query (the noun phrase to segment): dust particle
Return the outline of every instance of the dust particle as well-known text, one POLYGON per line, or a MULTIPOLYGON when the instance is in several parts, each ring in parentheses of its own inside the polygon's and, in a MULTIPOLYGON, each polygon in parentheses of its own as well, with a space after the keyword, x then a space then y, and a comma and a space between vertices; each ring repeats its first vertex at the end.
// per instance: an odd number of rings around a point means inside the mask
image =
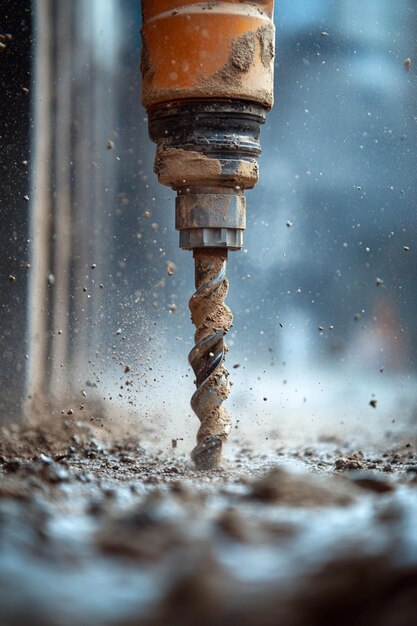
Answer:
POLYGON ((171 261, 167 261, 166 263, 166 267, 168 276, 172 276, 174 273, 176 268, 175 264, 171 261))
POLYGON ((406 58, 403 62, 403 65, 406 71, 410 71, 412 67, 412 62, 410 58, 406 58))

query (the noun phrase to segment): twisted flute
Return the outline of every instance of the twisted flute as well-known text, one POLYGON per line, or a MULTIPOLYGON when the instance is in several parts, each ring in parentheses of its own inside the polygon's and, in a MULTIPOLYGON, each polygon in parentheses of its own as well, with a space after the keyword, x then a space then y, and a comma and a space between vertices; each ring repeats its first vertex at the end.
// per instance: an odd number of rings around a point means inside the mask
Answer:
POLYGON ((196 291, 189 301, 192 322, 196 326, 195 345, 188 357, 196 377, 196 390, 191 399, 191 406, 201 422, 197 435, 197 445, 190 455, 198 469, 212 469, 221 465, 222 445, 231 429, 231 420, 223 405, 230 392, 229 374, 224 365, 225 355, 227 348, 224 337, 232 325, 233 319, 231 311, 224 303, 228 290, 228 282, 226 275, 227 250, 218 248, 202 250, 198 249, 194 251, 196 291))

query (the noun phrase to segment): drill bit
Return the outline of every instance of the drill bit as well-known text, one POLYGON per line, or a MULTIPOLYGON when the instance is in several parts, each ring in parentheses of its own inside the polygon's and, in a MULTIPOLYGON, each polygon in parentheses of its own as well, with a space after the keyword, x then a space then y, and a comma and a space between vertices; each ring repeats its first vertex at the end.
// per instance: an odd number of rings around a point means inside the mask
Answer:
POLYGON ((223 405, 230 392, 229 374, 224 365, 225 355, 227 348, 224 337, 232 325, 233 319, 231 311, 224 303, 228 290, 228 282, 226 276, 227 250, 219 248, 199 249, 194 250, 196 291, 189 301, 192 322, 196 326, 195 345, 188 357, 196 377, 196 390, 191 400, 191 406, 201 423, 197 436, 197 446, 193 449, 191 456, 197 468, 204 470, 216 468, 221 464, 222 445, 231 429, 231 420, 223 405))

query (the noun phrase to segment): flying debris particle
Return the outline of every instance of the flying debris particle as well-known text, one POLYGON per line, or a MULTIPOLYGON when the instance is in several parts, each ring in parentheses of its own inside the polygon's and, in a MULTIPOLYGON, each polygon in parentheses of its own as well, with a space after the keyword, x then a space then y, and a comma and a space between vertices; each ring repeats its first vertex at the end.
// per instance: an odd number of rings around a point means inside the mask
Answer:
POLYGON ((279 325, 282 329, 284 326, 282 322, 279 322, 279 325))
POLYGON ((406 58, 403 62, 403 65, 406 71, 410 71, 412 67, 412 62, 410 58, 406 58))
POLYGON ((176 448, 178 443, 178 440, 176 439, 172 439, 171 446, 172 444, 172 448, 176 448))
POLYGON ((95 269, 97 267, 96 263, 94 263, 90 265, 91 270, 92 269, 95 269))
POLYGON ((151 212, 149 210, 145 210, 143 213, 143 217, 146 217, 144 218, 149 219, 151 216, 151 212))
POLYGON ((377 406, 377 401, 376 399, 372 399, 371 401, 370 399, 369 405, 374 408, 378 407, 377 406))
POLYGON ((112 140, 108 140, 106 147, 107 150, 111 150, 114 149, 115 145, 113 141, 112 140))
POLYGON ((28 167, 29 163, 27 160, 23 160, 21 163, 22 166, 26 168, 28 167))
POLYGON ((25 87, 22 87, 21 90, 24 95, 28 95, 29 93, 29 89, 25 87))
POLYGON ((30 198, 27 194, 23 196, 23 199, 27 202, 29 202, 30 198))
POLYGON ((2 42, 0 42, 0 51, 1 51, 7 48, 7 45, 2 42))
POLYGON ((322 333, 324 332, 324 327, 321 325, 319 325, 318 328, 319 332, 322 333))
POLYGON ((232 366, 234 370, 235 369, 236 369, 240 367, 240 365, 241 364, 237 363, 232 366))
POLYGON ((126 365, 124 369, 124 373, 126 373, 130 372, 131 369, 129 365, 126 365))
POLYGON ((404 245, 403 248, 404 251, 407 252, 411 249, 410 248, 408 245, 404 245))
POLYGON ((171 261, 167 261, 166 263, 166 267, 168 276, 172 276, 174 273, 176 268, 175 264, 171 261))
POLYGON ((263 397, 263 401, 267 401, 267 397, 263 397))
POLYGON ((377 287, 383 286, 384 282, 381 278, 377 277, 376 276, 375 283, 377 287))
POLYGON ((55 277, 53 273, 49 273, 47 279, 48 285, 53 286, 55 283, 55 277))
POLYGON ((9 281, 13 283, 16 282, 16 276, 15 276, 11 274, 10 274, 8 278, 9 278, 9 281))
POLYGON ((158 225, 156 222, 154 223, 153 224, 152 222, 151 227, 153 231, 157 231, 159 226, 158 225))
POLYGON ((355 313, 353 317, 354 320, 356 321, 360 320, 361 316, 360 313, 355 313))
POLYGON ((329 35, 329 33, 325 31, 321 31, 320 34, 321 37, 328 37, 329 35))
POLYGON ((73 415, 74 412, 73 409, 69 409, 67 412, 67 415, 73 415))
POLYGON ((288 220, 286 223, 286 225, 289 229, 290 228, 294 225, 293 224, 292 222, 288 220))
POLYGON ((120 329, 119 327, 116 331, 115 335, 117 335, 115 336, 121 335, 122 331, 121 327, 120 329))
POLYGON ((328 329, 330 330, 328 331, 333 331, 334 330, 334 326, 333 325, 329 325, 328 329))
POLYGON ((175 303, 171 303, 173 304, 168 305, 168 309, 171 313, 175 313, 177 310, 177 305, 175 303))
POLYGON ((379 369, 380 373, 383 373, 384 372, 384 368, 383 367, 379 369))
POLYGON ((87 397, 87 394, 85 390, 81 390, 81 393, 83 397, 87 397))

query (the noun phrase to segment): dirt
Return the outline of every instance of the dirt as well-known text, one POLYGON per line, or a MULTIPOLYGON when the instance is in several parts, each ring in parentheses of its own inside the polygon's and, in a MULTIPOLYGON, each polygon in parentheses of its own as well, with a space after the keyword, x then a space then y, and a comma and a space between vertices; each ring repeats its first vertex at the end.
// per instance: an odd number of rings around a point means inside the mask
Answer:
POLYGON ((249 71, 255 60, 256 42, 256 37, 254 32, 248 31, 232 42, 232 50, 227 64, 220 70, 219 75, 223 80, 234 79, 240 80, 241 74, 249 71))
POLYGON ((412 626, 417 620, 417 459, 415 438, 388 439, 383 447, 358 450, 353 442, 325 440, 304 446, 281 445, 258 457, 250 444, 229 447, 228 467, 207 473, 195 471, 179 446, 169 454, 149 450, 145 441, 100 439, 102 431, 75 421, 62 428, 14 426, 2 433, 0 448, 0 625, 5 626, 71 626, 84 624, 105 626, 222 624, 307 626, 332 625, 412 626), (334 469, 339 458, 362 460, 363 469, 334 469), (390 474, 382 469, 388 462, 393 468, 390 474))
POLYGON ((228 97, 239 97, 260 102, 268 108, 272 108, 273 98, 273 84, 272 80, 273 68, 272 62, 274 57, 274 28, 271 23, 260 27, 254 32, 248 31, 232 42, 232 49, 227 63, 212 77, 207 77, 202 81, 204 89, 210 94, 211 91, 218 91, 221 85, 222 93, 218 95, 224 96, 226 89, 228 97), (264 86, 255 86, 256 80, 247 76, 254 70, 259 71, 255 60, 258 53, 265 72, 264 86))
POLYGON ((221 165, 219 160, 210 158, 199 152, 174 148, 166 148, 160 143, 157 148, 154 170, 157 175, 160 183, 175 188, 196 184, 202 180, 205 184, 209 184, 211 180, 217 182, 221 173, 221 165))
POLYGON ((259 167, 257 162, 251 162, 242 160, 236 173, 235 178, 236 185, 238 185, 243 189, 248 189, 254 187, 258 181, 259 177, 259 167))
MULTIPOLYGON (((154 169, 160 183, 178 189, 187 186, 218 184, 225 176, 222 172, 222 165, 219 159, 209 157, 202 153, 195 151, 176 148, 166 148, 163 144, 159 144, 157 148, 154 169)), ((234 185, 244 189, 252 188, 257 183, 259 175, 259 168, 256 161, 241 161, 236 172, 227 175, 234 185)))
MULTIPOLYGON (((217 331, 222 330, 227 333, 233 322, 233 317, 231 311, 224 303, 228 290, 228 281, 226 277, 220 286, 211 296, 201 300, 201 306, 193 307, 194 299, 190 301, 190 309, 193 305, 191 317, 193 323, 196 327, 195 342, 199 341, 204 337, 217 331)), ((196 290, 209 282, 220 271, 227 259, 227 251, 225 251, 207 249, 206 251, 198 250, 194 254, 196 277, 196 290)))
POLYGON ((262 63, 266 69, 270 68, 275 55, 275 47, 274 43, 275 33, 274 28, 271 23, 261 27, 257 31, 257 37, 259 41, 260 45, 260 49, 261 59, 262 63))

